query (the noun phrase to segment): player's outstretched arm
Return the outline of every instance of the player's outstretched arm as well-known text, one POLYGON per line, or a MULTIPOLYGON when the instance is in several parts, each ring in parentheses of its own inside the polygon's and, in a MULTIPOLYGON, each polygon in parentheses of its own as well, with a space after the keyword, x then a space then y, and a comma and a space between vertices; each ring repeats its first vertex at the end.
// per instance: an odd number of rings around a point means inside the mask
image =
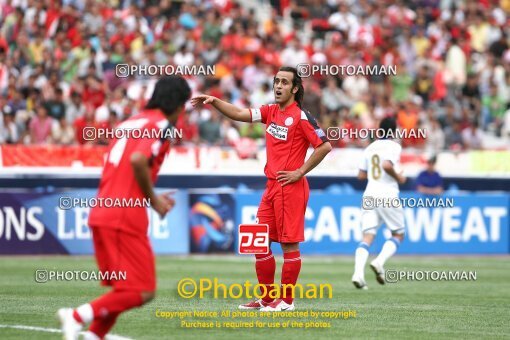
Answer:
POLYGON ((306 162, 298 169, 294 171, 277 171, 277 179, 281 184, 283 186, 297 181, 304 176, 318 165, 332 149, 330 142, 325 142, 316 148, 306 162))
POLYGON ((151 206, 162 218, 172 209, 175 204, 175 200, 165 195, 156 195, 153 189, 153 186, 151 181, 149 161, 147 157, 142 153, 138 152, 134 152, 131 156, 130 160, 134 173, 135 178, 146 198, 149 199, 151 206))
POLYGON ((203 105, 210 104, 217 110, 221 113, 229 118, 237 121, 248 122, 252 121, 251 115, 249 109, 243 109, 239 108, 234 105, 227 102, 221 100, 213 96, 205 95, 199 95, 192 98, 191 103, 194 107, 198 107, 203 105))
POLYGON ((389 175, 395 179, 399 184, 404 184, 406 181, 406 177, 405 177, 401 174, 396 172, 394 167, 391 161, 385 160, 382 165, 383 170, 389 175))

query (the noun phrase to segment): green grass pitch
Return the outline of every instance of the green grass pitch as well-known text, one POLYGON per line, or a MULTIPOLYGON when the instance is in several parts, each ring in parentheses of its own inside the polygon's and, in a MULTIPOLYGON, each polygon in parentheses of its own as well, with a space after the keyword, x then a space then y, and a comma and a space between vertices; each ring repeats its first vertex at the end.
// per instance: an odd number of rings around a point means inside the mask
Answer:
MULTIPOLYGON (((173 311, 209 311, 236 310, 237 305, 246 300, 204 298, 183 299, 177 295, 177 282, 184 277, 217 279, 224 284, 251 282, 256 283, 252 258, 242 257, 224 257, 218 256, 182 257, 160 256, 157 260, 158 290, 156 299, 144 307, 128 312, 120 317, 111 333, 135 339, 261 339, 267 336, 271 338, 331 339, 344 338, 362 338, 451 339, 482 338, 501 339, 510 337, 510 262, 508 256, 494 257, 411 257, 403 256, 392 258, 386 266, 387 269, 424 270, 469 270, 477 272, 477 280, 456 282, 449 281, 433 282, 417 281, 378 285, 368 267, 365 274, 370 288, 365 291, 356 290, 350 282, 353 264, 353 257, 304 257, 300 279, 300 283, 330 283, 333 287, 333 298, 318 300, 296 300, 296 310, 335 311, 356 310, 356 318, 330 320, 332 326, 327 329, 280 328, 230 329, 223 328, 203 329, 183 329, 178 319, 156 318, 156 310, 173 311)), ((93 257, 70 257, 62 256, 24 257, 0 257, 0 326, 0 339, 59 339, 61 334, 30 330, 8 328, 4 326, 20 325, 48 328, 58 328, 54 315, 58 307, 79 305, 107 291, 93 281, 83 281, 35 283, 34 274, 36 269, 61 270, 96 270, 93 257)), ((263 321, 282 322, 290 319, 257 319, 263 321)), ((281 268, 282 258, 277 256, 277 274, 281 268)), ((311 321, 306 319, 295 319, 302 322, 311 321)), ((201 319, 221 322, 226 320, 201 319)), ((252 319, 239 319, 236 321, 249 321, 252 319)))

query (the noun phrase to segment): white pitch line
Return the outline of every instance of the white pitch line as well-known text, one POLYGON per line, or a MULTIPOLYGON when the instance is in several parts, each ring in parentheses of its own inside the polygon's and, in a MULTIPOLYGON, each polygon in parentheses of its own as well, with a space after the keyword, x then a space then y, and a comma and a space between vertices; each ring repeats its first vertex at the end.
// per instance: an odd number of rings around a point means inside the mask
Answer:
MULTIPOLYGON (((0 329, 3 328, 17 329, 21 330, 34 331, 52 333, 62 333, 61 329, 31 326, 21 325, 6 325, 0 324, 0 329)), ((110 334, 105 337, 108 340, 132 340, 129 338, 112 334, 110 334)), ((83 335, 87 332, 83 331, 79 334, 83 335)))
POLYGON ((1 325, 0 323, 0 328, 8 328, 15 329, 28 330, 44 332, 55 333, 61 333, 62 331, 58 329, 52 328, 47 328, 30 326, 20 325, 1 325))

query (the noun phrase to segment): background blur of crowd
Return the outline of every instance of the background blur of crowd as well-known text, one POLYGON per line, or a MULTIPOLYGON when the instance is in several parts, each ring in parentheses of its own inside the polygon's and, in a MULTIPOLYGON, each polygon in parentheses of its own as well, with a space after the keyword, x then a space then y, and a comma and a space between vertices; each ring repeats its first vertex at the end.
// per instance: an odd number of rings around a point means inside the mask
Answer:
MULTIPOLYGON (((349 129, 374 128, 385 115, 395 115, 402 129, 426 129, 427 139, 411 138, 403 141, 404 146, 433 151, 492 148, 510 144, 510 0, 490 1, 423 0, 419 1, 315 0, 243 1, 239 4, 229 0, 183 2, 179 1, 1 0, 0 12, 0 144, 107 144, 107 140, 87 142, 81 134, 85 127, 111 127, 142 110, 155 80, 144 76, 120 78, 115 75, 116 64, 161 65, 215 65, 215 76, 189 77, 194 93, 205 92, 244 107, 254 107, 273 102, 272 77, 281 65, 295 66, 300 63, 346 65, 397 65, 397 76, 315 76, 304 79, 305 90, 304 107, 316 116, 324 129, 334 126, 349 129)), ((248 138, 263 144, 264 126, 260 124, 237 124, 223 118, 207 107, 197 112, 189 107, 177 126, 183 130, 183 143, 205 143, 213 145, 233 145, 248 138)), ((336 147, 363 147, 368 141, 353 138, 333 142, 336 147)))

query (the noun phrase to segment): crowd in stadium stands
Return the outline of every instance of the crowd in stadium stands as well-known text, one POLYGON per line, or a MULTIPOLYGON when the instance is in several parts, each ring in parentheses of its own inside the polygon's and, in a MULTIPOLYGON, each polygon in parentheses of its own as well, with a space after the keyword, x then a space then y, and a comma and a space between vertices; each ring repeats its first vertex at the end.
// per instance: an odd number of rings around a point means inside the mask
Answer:
MULTIPOLYGON (((397 76, 381 75, 332 76, 317 74, 303 80, 306 93, 303 106, 318 118, 322 128, 337 127, 348 129, 373 128, 385 115, 395 115, 402 130, 426 129, 426 138, 408 138, 403 141, 404 146, 437 151, 489 148, 485 143, 489 135, 494 140, 510 140, 510 0, 481 0, 477 1, 439 0, 400 1, 334 0, 303 0, 243 1, 241 5, 230 0, 217 1, 121 0, 1 0, 0 9, 0 144, 107 144, 109 140, 86 141, 82 132, 85 127, 111 127, 142 110, 150 93, 153 77, 142 75, 120 78, 115 75, 115 65, 215 65, 215 75, 188 77, 194 93, 205 92, 244 107, 258 107, 273 101, 272 79, 279 66, 306 63, 321 65, 397 65, 397 76)), ((247 137, 263 144, 264 126, 260 124, 238 124, 222 117, 208 107, 195 111, 188 106, 188 113, 177 123, 184 133, 182 143, 206 143, 210 145, 234 145, 247 137)), ((332 142, 337 147, 363 147, 368 141, 348 138, 332 142)))

